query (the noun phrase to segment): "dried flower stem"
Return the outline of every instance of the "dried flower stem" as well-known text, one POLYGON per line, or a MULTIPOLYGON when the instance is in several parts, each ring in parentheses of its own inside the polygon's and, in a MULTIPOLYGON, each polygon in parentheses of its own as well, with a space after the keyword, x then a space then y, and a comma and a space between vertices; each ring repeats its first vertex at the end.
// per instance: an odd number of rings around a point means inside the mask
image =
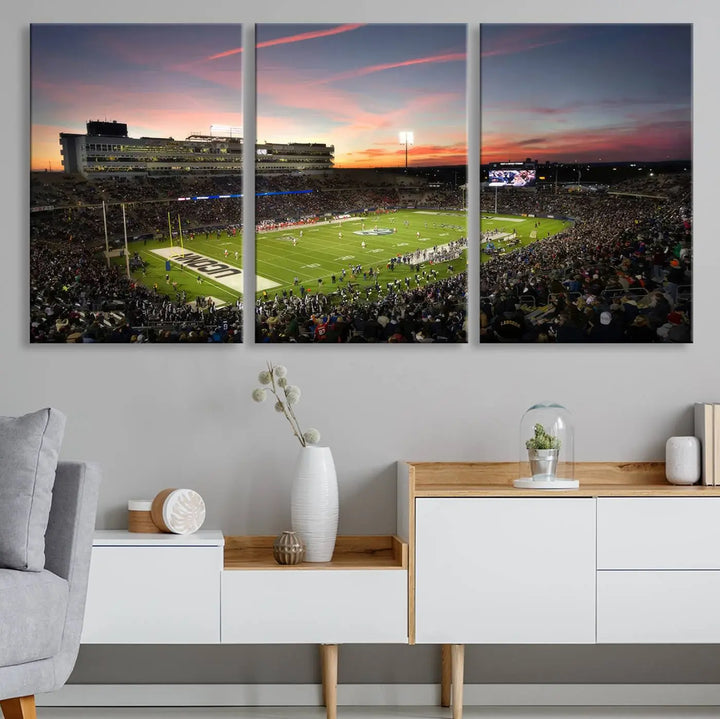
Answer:
POLYGON ((290 423, 293 433, 298 439, 302 447, 307 446, 303 433, 294 412, 287 399, 287 390, 283 388, 284 401, 280 396, 276 384, 275 379, 274 368, 272 364, 268 362, 268 369, 271 381, 270 390, 277 400, 282 408, 283 413, 290 423))

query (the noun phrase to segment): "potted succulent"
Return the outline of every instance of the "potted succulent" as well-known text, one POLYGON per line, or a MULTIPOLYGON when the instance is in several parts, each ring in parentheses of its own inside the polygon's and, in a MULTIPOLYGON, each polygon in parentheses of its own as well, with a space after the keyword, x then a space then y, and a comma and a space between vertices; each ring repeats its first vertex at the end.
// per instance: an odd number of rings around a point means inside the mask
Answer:
POLYGON ((556 436, 550 435, 541 423, 535 423, 534 428, 534 436, 527 440, 525 444, 528 454, 532 476, 534 480, 554 479, 556 475, 561 440, 556 436))

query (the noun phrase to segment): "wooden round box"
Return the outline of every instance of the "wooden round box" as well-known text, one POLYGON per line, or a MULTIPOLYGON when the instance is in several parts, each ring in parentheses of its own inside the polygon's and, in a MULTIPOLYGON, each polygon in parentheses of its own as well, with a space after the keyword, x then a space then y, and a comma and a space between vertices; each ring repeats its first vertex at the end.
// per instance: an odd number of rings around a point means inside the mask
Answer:
POLYGON ((152 521, 161 531, 178 534, 190 534, 200 529, 205 519, 206 509, 202 497, 192 489, 181 489, 169 488, 161 491, 153 500, 151 510, 152 521))
POLYGON ((160 533, 161 531, 152 520, 151 513, 152 500, 128 500, 128 531, 138 533, 160 533))

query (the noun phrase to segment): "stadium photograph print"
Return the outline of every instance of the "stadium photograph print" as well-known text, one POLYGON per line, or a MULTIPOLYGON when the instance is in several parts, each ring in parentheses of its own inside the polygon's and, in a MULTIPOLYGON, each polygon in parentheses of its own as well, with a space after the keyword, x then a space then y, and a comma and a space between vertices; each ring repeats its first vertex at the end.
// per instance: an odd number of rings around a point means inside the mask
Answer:
POLYGON ((692 275, 692 25, 632 24, 598 25, 481 25, 481 126, 480 343, 692 343, 693 294, 692 275))
POLYGON ((466 134, 466 26, 457 24, 370 24, 308 25, 260 24, 256 28, 257 108, 256 187, 256 341, 262 343, 462 343, 467 341, 466 210, 467 139, 466 134))
POLYGON ((241 25, 188 24, 73 25, 37 24, 31 26, 30 343, 222 343, 242 341, 242 122, 241 25))

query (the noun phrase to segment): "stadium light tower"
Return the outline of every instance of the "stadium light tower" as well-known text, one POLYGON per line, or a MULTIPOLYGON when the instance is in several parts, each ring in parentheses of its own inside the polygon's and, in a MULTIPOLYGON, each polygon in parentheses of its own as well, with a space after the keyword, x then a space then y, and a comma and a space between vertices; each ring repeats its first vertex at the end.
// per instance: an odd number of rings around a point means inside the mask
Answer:
POLYGON ((408 166, 408 147, 414 145, 414 135, 413 131, 401 131, 399 134, 399 138, 400 144, 405 144, 405 169, 407 172, 408 166))

